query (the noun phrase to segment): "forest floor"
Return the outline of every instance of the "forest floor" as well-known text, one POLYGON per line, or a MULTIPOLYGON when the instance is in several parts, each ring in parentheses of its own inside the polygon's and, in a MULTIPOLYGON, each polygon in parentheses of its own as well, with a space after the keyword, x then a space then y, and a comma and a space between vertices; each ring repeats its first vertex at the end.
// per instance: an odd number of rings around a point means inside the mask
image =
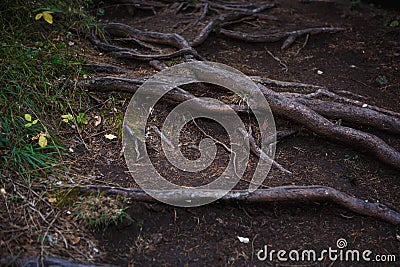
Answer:
MULTIPOLYGON (((88 227, 75 231, 68 242, 79 236, 84 240, 90 239, 92 245, 79 247, 60 256, 80 255, 80 259, 121 266, 366 266, 365 262, 332 261, 326 255, 319 261, 279 262, 275 253, 273 260, 260 261, 255 254, 266 245, 269 250, 314 250, 318 253, 328 248, 337 249, 337 240, 344 239, 347 243, 346 250, 372 251, 371 259, 378 255, 396 255, 397 264, 400 260, 400 228, 378 219, 356 214, 331 203, 321 201, 305 202, 282 202, 258 204, 226 203, 217 202, 199 207, 181 208, 159 203, 146 203, 124 200, 124 215, 119 222, 94 230, 88 227), (241 242, 238 237, 250 238, 248 243, 241 242)), ((400 113, 400 27, 390 23, 400 19, 400 12, 360 3, 351 6, 350 1, 315 1, 307 2, 283 0, 266 13, 278 17, 277 21, 253 20, 229 27, 236 30, 264 33, 318 27, 343 27, 345 31, 332 34, 325 33, 299 38, 289 49, 281 50, 281 42, 257 44, 234 40, 212 32, 205 43, 195 49, 206 60, 227 64, 250 76, 261 76, 277 80, 297 82, 324 86, 333 91, 346 90, 366 97, 368 103, 400 113)), ((294 174, 288 175, 273 167, 260 188, 290 185, 318 185, 329 186, 361 199, 373 202, 378 201, 400 209, 400 173, 368 155, 344 145, 333 143, 281 117, 275 116, 277 130, 300 129, 297 133, 278 142, 275 160, 294 174)), ((95 184, 120 187, 139 187, 130 175, 123 156, 121 141, 121 125, 131 94, 91 92, 91 98, 84 103, 85 115, 91 119, 78 135, 66 125, 60 132, 64 143, 72 152, 68 157, 70 172, 74 174, 74 182, 82 184, 95 184), (111 140, 103 136, 112 133, 118 138, 111 140)), ((152 11, 132 10, 123 5, 110 5, 99 3, 95 10, 102 22, 121 22, 143 30, 170 33, 178 32, 186 26, 184 14, 175 14, 171 9, 159 8, 155 16, 152 11)), ((194 175, 172 169, 161 152, 160 140, 155 137, 148 154, 157 169, 175 183, 188 186, 202 185, 221 173, 229 160, 229 154, 219 146, 216 161, 202 173, 194 175)), ((90 62, 113 64, 129 71, 119 77, 148 77, 158 73, 146 62, 116 59, 97 49, 88 42, 74 40, 84 50, 83 56, 90 62)), ((195 158, 199 156, 191 145, 197 145, 203 136, 197 125, 188 124, 181 134, 183 155, 195 158)), ((155 108, 149 122, 160 127, 174 105, 162 101, 155 108)), ((199 125, 220 142, 229 143, 229 138, 219 125, 209 121, 200 121, 199 125)), ((381 133, 367 127, 361 128, 375 134, 400 151, 400 139, 398 135, 381 133)), ((235 189, 245 189, 259 159, 251 154, 248 170, 235 189)), ((77 208, 69 202, 59 206, 61 218, 77 227, 69 211, 77 208)), ((200 24, 181 33, 186 39, 192 40, 202 28, 200 24)), ((184 62, 185 57, 164 61, 169 66, 184 62)), ((211 90, 206 96, 222 99, 225 95, 211 90)), ((94 204, 111 207, 108 197, 94 204)), ((186 17, 190 24, 199 12, 186 17)), ((235 94, 225 94, 229 101, 234 101, 235 94)), ((201 94, 194 89, 193 94, 201 94)))
MULTIPOLYGON (((110 227, 97 235, 102 245, 101 250, 107 251, 104 262, 119 264, 170 266, 261 266, 277 264, 273 262, 261 262, 254 254, 266 245, 272 250, 313 249, 319 252, 329 247, 336 248, 337 239, 347 239, 347 249, 370 250, 375 254, 399 254, 400 242, 398 228, 378 220, 357 215, 327 203, 312 203, 226 204, 218 203, 196 208, 178 208, 160 204, 133 203, 127 211, 135 222, 110 227), (239 241, 238 236, 250 238, 250 242, 246 244, 239 241)), ((267 13, 278 17, 278 21, 253 21, 236 26, 235 30, 247 29, 253 33, 271 32, 324 26, 343 27, 347 31, 334 34, 323 34, 311 36, 304 47, 305 36, 287 50, 280 50, 280 42, 269 44, 252 44, 213 34, 197 50, 205 59, 230 65, 248 75, 262 76, 283 81, 294 81, 325 86, 333 91, 347 90, 367 97, 369 103, 400 112, 400 77, 399 72, 400 52, 399 27, 386 26, 400 13, 363 4, 351 8, 349 1, 315 2, 306 4, 295 1, 279 1, 278 6, 267 13), (285 68, 265 50, 267 49, 285 64, 285 68), (388 82, 380 85, 378 77, 385 77, 388 82)), ((339 144, 332 143, 306 130, 301 132, 278 143, 276 157, 278 162, 294 173, 290 177, 273 168, 264 182, 265 187, 288 185, 327 185, 363 199, 387 203, 398 207, 400 202, 399 172, 377 162, 374 158, 339 144)), ((127 172, 123 158, 115 151, 121 151, 120 142, 105 142, 100 137, 92 141, 93 150, 82 155, 82 159, 87 158, 86 164, 89 175, 97 174, 103 182, 126 187, 138 187, 127 172)), ((178 32, 186 24, 180 25, 183 19, 168 10, 159 10, 156 16, 149 12, 139 11, 133 14, 121 6, 104 7, 103 21, 126 23, 142 30, 165 32, 178 32)), ((201 184, 221 172, 221 166, 225 166, 229 156, 221 148, 217 163, 200 175, 196 176, 170 171, 164 157, 150 149, 150 157, 161 173, 167 173, 171 181, 190 186, 201 184)), ((129 77, 139 77, 152 75, 156 72, 144 62, 124 61, 123 67, 130 70, 129 77)), ((186 144, 197 144, 201 136, 195 125, 189 125, 182 134, 182 142, 186 144)), ((155 110, 152 122, 160 126, 172 105, 160 104, 155 110)), ((201 126, 213 133, 218 140, 227 141, 227 136, 215 124, 206 122, 201 126)), ((353 266, 359 263, 332 262, 325 258, 316 266, 353 266)), ((400 150, 400 140, 397 135, 380 135, 388 142, 400 150)), ((278 131, 290 128, 293 124, 275 116, 278 131)), ((190 40, 199 32, 201 27, 184 31, 182 35, 190 40)), ((92 57, 103 63, 121 64, 118 60, 107 58, 98 59, 98 51, 92 57)), ((251 155, 250 166, 254 166, 258 159, 251 155)), ((195 155, 195 151, 187 147, 186 155, 195 155)), ((107 100, 109 95, 96 94, 100 99, 107 100)), ((207 96, 219 97, 218 93, 208 92, 207 96)), ((236 188, 244 188, 247 184, 243 181, 236 188)), ((185 60, 167 61, 171 65, 185 60)), ((251 167, 244 177, 251 177, 251 167)), ((128 99, 123 99, 122 106, 126 106, 128 99)))

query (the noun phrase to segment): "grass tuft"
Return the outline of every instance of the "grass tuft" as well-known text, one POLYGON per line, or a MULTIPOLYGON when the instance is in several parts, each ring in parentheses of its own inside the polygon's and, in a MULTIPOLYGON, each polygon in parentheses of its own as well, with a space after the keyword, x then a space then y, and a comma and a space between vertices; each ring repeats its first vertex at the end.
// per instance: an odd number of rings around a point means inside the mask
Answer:
POLYGON ((34 176, 44 177, 54 170, 54 166, 61 166, 63 147, 58 140, 57 133, 61 115, 67 108, 67 99, 79 99, 82 92, 70 82, 77 79, 82 75, 83 71, 81 67, 83 60, 79 55, 81 49, 74 42, 79 33, 92 26, 94 20, 84 14, 84 9, 91 3, 87 1, 59 1, 49 0, 40 2, 23 0, 24 1, 2 1, 0 8, 0 71, 2 75, 0 82, 0 140, 0 175, 2 179, 12 177, 21 177, 28 181, 34 176), (35 16, 42 11, 51 11, 52 24, 42 20, 36 20, 35 16), (28 121, 23 117, 28 113, 36 123, 27 126, 28 121))

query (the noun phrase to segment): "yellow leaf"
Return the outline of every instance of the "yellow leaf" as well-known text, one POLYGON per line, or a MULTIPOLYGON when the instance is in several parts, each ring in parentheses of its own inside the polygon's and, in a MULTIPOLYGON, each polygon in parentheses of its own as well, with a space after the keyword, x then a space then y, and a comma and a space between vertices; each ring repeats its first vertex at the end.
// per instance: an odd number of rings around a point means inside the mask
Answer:
POLYGON ((38 120, 37 118, 36 120, 32 121, 32 125, 37 124, 38 120))
POLYGON ((66 122, 70 121, 68 120, 73 120, 73 116, 70 114, 65 114, 67 115, 62 115, 61 118, 66 122))
POLYGON ((47 146, 47 141, 46 134, 40 134, 38 143, 40 147, 44 147, 47 146))
POLYGON ((44 20, 50 24, 53 24, 53 18, 51 14, 49 14, 53 12, 49 12, 45 11, 44 13, 43 11, 43 16, 44 20))
POLYGON ((30 114, 25 114, 24 116, 25 120, 29 121, 30 123, 32 120, 32 118, 30 114))
POLYGON ((58 200, 55 198, 48 198, 48 202, 53 203, 54 203, 58 200))
POLYGON ((43 15, 43 13, 40 13, 35 16, 35 20, 39 20, 43 15))
POLYGON ((107 134, 106 136, 105 134, 105 138, 109 139, 110 140, 117 138, 115 135, 111 134, 107 134))

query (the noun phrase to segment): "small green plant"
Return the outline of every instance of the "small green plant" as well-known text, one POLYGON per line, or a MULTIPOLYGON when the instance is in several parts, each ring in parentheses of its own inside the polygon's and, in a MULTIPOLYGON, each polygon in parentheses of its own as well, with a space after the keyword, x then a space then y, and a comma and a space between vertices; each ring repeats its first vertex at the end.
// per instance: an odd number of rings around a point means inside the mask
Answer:
POLYGON ((380 85, 386 85, 388 82, 387 78, 385 77, 387 76, 378 76, 375 81, 380 85))
POLYGON ((61 115, 61 117, 62 121, 66 123, 72 122, 75 123, 80 124, 84 124, 84 125, 88 124, 88 120, 85 113, 80 113, 75 117, 72 115, 68 113, 69 114, 61 115))
POLYGON ((36 119, 32 121, 32 118, 30 114, 25 114, 24 117, 25 119, 28 123, 25 124, 25 127, 29 127, 28 128, 36 124, 37 124, 38 120, 39 119, 36 119))
POLYGON ((351 162, 358 163, 360 158, 358 154, 352 155, 346 154, 345 157, 345 161, 349 161, 351 162))
POLYGON ((78 220, 82 220, 92 227, 96 229, 104 228, 110 225, 119 223, 125 218, 132 220, 126 212, 128 207, 124 206, 124 201, 99 194, 98 195, 84 196, 79 197, 79 200, 75 204, 73 208, 73 213, 78 220))
POLYGON ((48 11, 44 11, 40 13, 38 13, 35 17, 35 19, 38 20, 42 18, 48 23, 51 24, 53 24, 53 16, 51 14, 55 12, 48 11))
POLYGON ((249 99, 249 98, 248 94, 247 94, 243 92, 237 92, 236 94, 235 92, 234 98, 235 102, 236 102, 240 105, 247 104, 247 103, 249 99))
MULTIPOLYGON (((67 40, 78 37, 70 34, 84 28, 92 27, 94 20, 89 16, 81 16, 87 12, 83 9, 91 2, 87 0, 56 1, 52 0, 45 1, 47 7, 39 6, 45 2, 24 0, 17 1, 2 1, 0 15, 0 56, 1 60, 0 69, 0 111, 2 115, 0 119, 0 176, 15 179, 24 178, 20 181, 31 181, 32 177, 46 178, 46 174, 54 171, 53 166, 60 168, 61 153, 64 149, 57 139, 58 123, 50 114, 63 114, 67 105, 66 98, 73 103, 77 103, 83 99, 84 92, 78 88, 69 86, 69 81, 77 79, 82 75, 81 63, 85 62, 77 54, 79 48, 73 45, 69 45, 67 40), (59 12, 63 15, 58 17, 64 22, 50 24, 59 12), (48 23, 38 23, 42 18, 48 23)), ((85 114, 77 114, 77 123, 84 124, 88 122, 85 114)))
POLYGON ((361 3, 361 0, 351 0, 350 3, 350 8, 353 9, 357 8, 361 3))
POLYGON ((77 117, 76 118, 77 123, 80 124, 86 124, 84 125, 88 124, 88 121, 86 117, 85 113, 79 113, 77 117))

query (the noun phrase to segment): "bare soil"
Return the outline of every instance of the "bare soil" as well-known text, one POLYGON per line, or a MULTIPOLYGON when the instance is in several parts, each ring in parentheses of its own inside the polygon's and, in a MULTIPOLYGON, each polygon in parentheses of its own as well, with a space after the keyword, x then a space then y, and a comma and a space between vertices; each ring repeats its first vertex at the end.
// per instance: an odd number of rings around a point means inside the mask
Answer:
MULTIPOLYGON (((347 249, 371 250, 374 254, 394 254, 400 261, 400 229, 385 222, 355 214, 328 203, 272 203, 255 205, 225 204, 217 203, 197 208, 178 208, 161 204, 131 203, 128 213, 135 221, 126 221, 96 233, 103 255, 102 262, 123 266, 240 266, 299 265, 295 262, 290 263, 261 261, 254 254, 266 245, 272 250, 311 249, 318 251, 331 247, 335 249, 337 240, 343 237, 347 242, 347 249), (240 243, 238 236, 249 238, 249 243, 240 243)), ((400 112, 400 27, 389 27, 384 24, 400 15, 399 11, 381 8, 361 3, 351 10, 350 0, 303 3, 299 1, 278 1, 278 6, 266 13, 279 17, 278 21, 256 20, 231 26, 232 29, 256 33, 263 33, 325 26, 344 27, 346 32, 311 36, 303 48, 304 36, 287 50, 280 50, 281 43, 255 44, 233 40, 214 33, 196 50, 208 60, 223 63, 234 67, 248 75, 257 75, 284 81, 295 81, 326 86, 333 91, 346 90, 368 97, 368 103, 400 112), (287 71, 266 52, 266 48, 287 66, 287 71), (381 85, 375 80, 380 76, 386 76, 388 83, 381 85)), ((292 176, 285 175, 273 168, 264 183, 265 187, 285 185, 323 185, 330 186, 362 199, 386 203, 395 207, 400 207, 400 173, 378 162, 374 158, 347 147, 329 142, 306 130, 301 130, 298 134, 283 140, 277 146, 276 160, 292 172, 292 176)), ((91 138, 91 153, 84 150, 79 154, 82 173, 94 178, 91 182, 99 181, 108 184, 130 187, 137 187, 127 170, 121 151, 120 142, 105 140, 101 134, 91 138)), ((178 32, 187 24, 177 24, 181 21, 190 23, 199 13, 186 20, 168 10, 158 9, 156 16, 150 11, 130 10, 123 6, 113 5, 103 5, 106 14, 100 18, 104 21, 122 22, 144 30, 166 32, 178 32)), ((223 170, 229 157, 224 149, 219 148, 217 160, 201 174, 194 175, 173 169, 160 151, 160 142, 154 134, 154 141, 149 143, 150 157, 160 172, 175 183, 194 186, 209 182, 223 170)), ((148 76, 156 73, 147 63, 127 61, 123 62, 103 56, 98 56, 99 51, 91 50, 86 56, 100 62, 119 64, 131 71, 128 76, 132 77, 148 76)), ((197 145, 202 135, 195 125, 189 123, 182 133, 183 153, 196 159, 198 152, 189 145, 197 145)), ((173 104, 160 103, 148 122, 160 126, 173 104)), ((202 121, 200 126, 220 141, 228 142, 227 136, 219 126, 209 121, 202 121)), ((332 262, 326 256, 322 261, 314 263, 305 262, 303 266, 367 266, 366 262, 332 262)), ((129 101, 129 95, 115 95, 121 105, 121 110, 110 111, 106 116, 121 116, 129 101)), ((399 136, 376 133, 399 151, 400 147, 399 136)), ((276 116, 277 129, 282 130, 296 126, 276 116)), ((200 24, 194 28, 181 34, 190 40, 202 29, 200 24)), ((249 178, 258 159, 251 154, 249 166, 244 178, 249 178)), ((210 89, 209 96, 220 98, 224 95, 210 89)), ((246 188, 247 183, 243 180, 236 188, 246 188)), ((106 100, 109 96, 98 93, 96 97, 106 100)), ((104 106, 94 107, 93 113, 100 112, 104 106)), ((175 64, 184 59, 166 63, 175 64)))

